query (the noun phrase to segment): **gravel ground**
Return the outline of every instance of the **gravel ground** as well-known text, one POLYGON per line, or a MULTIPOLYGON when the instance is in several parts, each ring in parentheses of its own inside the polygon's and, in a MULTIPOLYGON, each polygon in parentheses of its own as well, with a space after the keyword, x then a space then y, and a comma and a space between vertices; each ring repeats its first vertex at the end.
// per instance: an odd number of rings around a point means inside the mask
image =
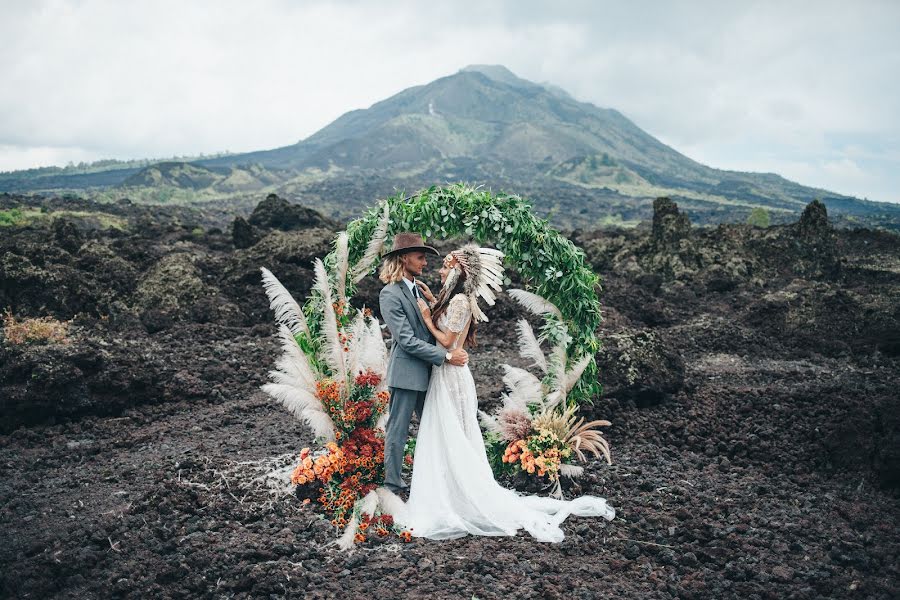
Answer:
MULTIPOLYGON (((509 538, 464 538, 452 541, 368 542, 349 555, 327 545, 337 534, 309 505, 303 505, 273 476, 291 467, 296 453, 312 440, 309 432, 258 390, 278 352, 254 271, 260 256, 295 289, 308 289, 308 259, 327 246, 327 231, 264 232, 252 247, 235 251, 224 234, 197 241, 173 229, 151 236, 79 239, 64 231, 42 245, 42 231, 22 231, 1 241, 0 298, 20 315, 75 317, 73 343, 66 347, 0 345, 4 424, 0 434, 0 595, 24 598, 156 597, 161 598, 339 597, 454 598, 895 598, 900 596, 898 524, 898 297, 897 238, 878 232, 827 232, 829 252, 811 256, 789 227, 761 232, 737 228, 687 234, 673 251, 664 232, 586 233, 576 237, 604 279, 604 348, 597 358, 605 393, 583 415, 614 422, 605 432, 613 451, 613 465, 591 464, 583 478, 565 488, 567 496, 588 493, 605 497, 618 512, 615 521, 571 517, 564 525, 566 539, 556 546, 535 542, 524 534, 509 538), (167 277, 185 277, 206 300, 202 311, 190 297, 154 309, 167 277), (194 258, 165 262, 175 252, 194 258)), ((483 406, 495 405, 500 394, 499 363, 517 363, 511 338, 515 315, 501 304, 471 356, 483 406)), ((375 285, 360 290, 364 300, 378 291, 375 285)))

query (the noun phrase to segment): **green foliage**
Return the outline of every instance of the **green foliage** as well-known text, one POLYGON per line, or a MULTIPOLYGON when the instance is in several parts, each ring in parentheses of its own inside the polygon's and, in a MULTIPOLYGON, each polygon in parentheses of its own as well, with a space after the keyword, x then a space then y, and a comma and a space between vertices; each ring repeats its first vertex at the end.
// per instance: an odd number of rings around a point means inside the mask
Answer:
POLYGON ((625 171, 618 171, 615 176, 615 182, 619 184, 624 184, 631 183, 631 179, 625 171))
POLYGON ((759 207, 754 207, 747 218, 747 224, 757 227, 766 228, 770 226, 770 217, 768 212, 765 208, 759 207))
POLYGON ((96 211, 50 210, 45 207, 36 208, 32 207, 18 207, 0 211, 0 227, 19 226, 43 226, 59 218, 65 218, 90 223, 103 229, 113 228, 123 230, 127 229, 127 220, 119 216, 96 211))
POLYGON ((411 472, 413 467, 413 461, 415 454, 415 452, 417 437, 409 437, 404 448, 404 456, 402 468, 404 472, 411 472))
POLYGON ((154 199, 157 203, 161 204, 165 204, 169 202, 175 195, 177 191, 175 187, 166 186, 154 190, 154 199))
POLYGON ((517 467, 511 463, 507 463, 502 460, 506 449, 509 443, 503 440, 495 433, 491 431, 485 431, 483 434, 487 457, 492 470, 496 475, 505 474, 512 474, 517 467))
POLYGON ((188 162, 196 160, 218 158, 233 155, 229 150, 210 154, 187 155, 164 158, 127 160, 103 159, 88 163, 82 161, 77 164, 70 160, 65 167, 42 167, 22 170, 0 171, 0 180, 14 176, 21 178, 37 178, 52 175, 80 175, 114 170, 146 167, 161 162, 181 161, 188 162))
POLYGON ((18 208, 9 209, 0 211, 0 226, 10 226, 17 225, 23 218, 23 212, 18 208))
MULTIPOLYGON (((433 237, 441 238, 468 237, 483 245, 492 245, 506 254, 505 263, 519 273, 529 290, 554 303, 562 313, 570 336, 567 346, 568 361, 572 364, 585 354, 595 355, 600 346, 596 332, 602 320, 596 290, 600 289, 600 279, 588 266, 583 251, 551 227, 547 220, 536 217, 527 201, 516 195, 501 193, 495 195, 485 190, 461 184, 445 187, 432 187, 407 198, 401 193, 383 200, 389 204, 391 214, 387 245, 394 234, 403 231, 419 232, 427 239, 433 237)), ((381 216, 383 203, 369 209, 365 215, 347 225, 351 265, 355 264, 363 255, 381 216)), ((571 402, 590 401, 603 391, 597 380, 595 363, 591 362, 578 384, 568 397, 571 402)), ((314 335, 318 332, 320 313, 313 308, 321 300, 314 292, 304 309, 310 320, 310 327, 314 335)), ((348 298, 355 292, 354 287, 348 279, 347 288, 348 298)), ((333 251, 326 259, 327 266, 335 259, 333 251)), ((553 323, 547 325, 547 335, 552 334, 553 323)))

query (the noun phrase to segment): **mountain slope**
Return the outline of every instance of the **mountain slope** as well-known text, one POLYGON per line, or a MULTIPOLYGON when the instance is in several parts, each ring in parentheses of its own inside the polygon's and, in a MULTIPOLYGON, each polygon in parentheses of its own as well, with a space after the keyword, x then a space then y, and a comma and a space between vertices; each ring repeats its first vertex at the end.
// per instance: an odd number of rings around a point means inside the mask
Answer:
MULTIPOLYGON (((650 217, 650 199, 665 195, 675 198, 697 224, 744 220, 756 206, 770 211, 774 223, 795 220, 807 203, 818 197, 828 206, 837 223, 879 225, 900 229, 900 205, 864 201, 791 182, 777 175, 717 170, 692 160, 645 132, 618 111, 578 101, 557 87, 527 81, 497 65, 475 65, 427 84, 408 88, 366 109, 350 111, 303 141, 279 148, 191 161, 191 166, 172 164, 84 175, 78 180, 59 176, 52 177, 53 189, 106 188, 101 197, 119 194, 139 198, 173 198, 179 201, 221 199, 231 194, 271 191, 309 203, 338 218, 356 217, 362 207, 398 189, 412 190, 436 184, 462 180, 518 193, 533 198, 536 210, 568 226, 589 226, 607 223, 631 224, 650 217)), ((37 179, 13 175, 0 175, 0 190, 48 189, 37 179)))
POLYGON ((338 170, 343 176, 372 170, 402 180, 411 172, 425 172, 438 180, 448 175, 459 176, 459 162, 475 161, 497 173, 514 171, 519 180, 504 182, 513 185, 549 178, 586 188, 603 187, 631 197, 650 196, 659 193, 691 193, 695 198, 765 204, 774 209, 799 210, 814 197, 835 196, 826 191, 802 186, 771 175, 717 170, 693 161, 643 131, 619 112, 575 100, 560 90, 526 81, 499 66, 475 66, 423 86, 411 87, 369 108, 349 112, 304 141, 283 148, 198 162, 207 166, 234 165, 256 162, 272 170, 338 170), (565 164, 579 164, 579 176, 570 177, 565 164), (619 169, 611 179, 608 169, 594 167, 598 162, 619 169))

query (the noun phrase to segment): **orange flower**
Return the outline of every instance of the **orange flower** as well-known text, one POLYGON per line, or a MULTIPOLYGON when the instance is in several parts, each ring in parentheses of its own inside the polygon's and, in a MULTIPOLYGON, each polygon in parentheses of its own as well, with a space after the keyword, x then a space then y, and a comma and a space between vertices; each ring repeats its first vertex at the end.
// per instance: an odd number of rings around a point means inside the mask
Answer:
POLYGON ((358 532, 355 536, 355 541, 361 543, 366 541, 366 536, 358 532))

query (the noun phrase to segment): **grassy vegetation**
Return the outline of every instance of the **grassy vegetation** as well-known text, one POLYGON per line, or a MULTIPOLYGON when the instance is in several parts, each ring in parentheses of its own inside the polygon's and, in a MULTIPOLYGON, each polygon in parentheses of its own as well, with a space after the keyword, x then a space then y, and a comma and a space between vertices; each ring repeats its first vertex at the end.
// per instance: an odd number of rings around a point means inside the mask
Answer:
POLYGON ((616 213, 617 214, 611 214, 605 215, 600 219, 596 221, 596 226, 599 228, 609 228, 613 227, 630 228, 636 227, 641 221, 637 219, 631 220, 624 220, 621 215, 616 213))
POLYGON ((32 343, 45 343, 66 344, 70 343, 69 333, 70 321, 60 321, 51 317, 17 319, 8 308, 3 317, 3 332, 6 343, 13 345, 22 345, 32 343))
POLYGON ((53 175, 81 175, 114 170, 145 167, 156 163, 173 161, 188 162, 196 160, 216 158, 233 155, 226 151, 207 155, 202 153, 196 156, 174 156, 170 158, 152 158, 129 160, 105 159, 87 163, 83 162, 71 163, 64 167, 57 166, 0 172, 0 179, 7 178, 38 178, 53 175))
MULTIPOLYGON (((197 190, 186 188, 179 188, 172 186, 149 187, 141 186, 139 187, 127 187, 90 190, 84 193, 84 197, 99 202, 114 202, 120 199, 127 198, 136 204, 158 204, 181 205, 186 206, 204 202, 224 199, 233 194, 218 192, 212 189, 197 190)), ((263 196, 269 192, 268 188, 254 193, 263 196)))
MULTIPOLYGON (((672 188, 657 186, 645 182, 637 184, 615 184, 602 186, 613 190, 625 196, 650 198, 678 196, 735 207, 755 208, 760 207, 758 203, 740 200, 719 195, 705 193, 683 188, 672 188)), ((790 213, 795 212, 790 209, 770 206, 765 208, 774 212, 790 213)))
POLYGON ((45 223, 49 224, 59 218, 66 218, 74 220, 89 220, 95 222, 101 229, 114 229, 123 230, 127 229, 127 220, 122 217, 101 212, 68 210, 49 211, 45 212, 40 209, 31 207, 18 207, 0 211, 0 227, 21 226, 27 226, 45 223))
POLYGON ((770 226, 770 217, 768 212, 766 209, 759 207, 755 207, 751 212, 747 219, 747 223, 756 227, 765 228, 770 226))
POLYGON ((0 226, 13 226, 26 225, 42 217, 41 210, 32 208, 11 208, 13 209, 0 210, 0 226))

